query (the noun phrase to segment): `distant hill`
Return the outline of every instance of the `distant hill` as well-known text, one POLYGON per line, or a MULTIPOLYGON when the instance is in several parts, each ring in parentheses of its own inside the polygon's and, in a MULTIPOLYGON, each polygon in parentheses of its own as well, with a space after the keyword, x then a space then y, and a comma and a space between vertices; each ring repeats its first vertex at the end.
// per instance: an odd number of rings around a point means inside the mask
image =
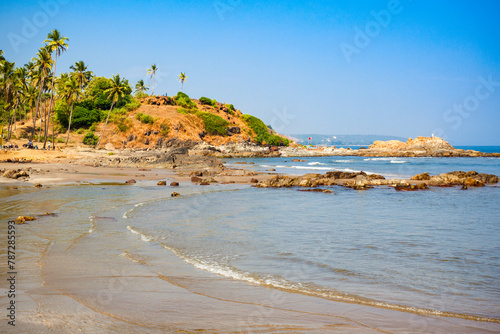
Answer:
POLYGON ((345 145, 360 145, 367 146, 371 144, 377 140, 383 141, 394 140, 399 140, 405 142, 409 139, 407 138, 395 136, 379 135, 331 135, 309 134, 290 134, 289 136, 293 138, 300 144, 305 144, 330 146, 334 145, 338 146, 345 145), (311 137, 311 141, 307 141, 309 137, 311 137))

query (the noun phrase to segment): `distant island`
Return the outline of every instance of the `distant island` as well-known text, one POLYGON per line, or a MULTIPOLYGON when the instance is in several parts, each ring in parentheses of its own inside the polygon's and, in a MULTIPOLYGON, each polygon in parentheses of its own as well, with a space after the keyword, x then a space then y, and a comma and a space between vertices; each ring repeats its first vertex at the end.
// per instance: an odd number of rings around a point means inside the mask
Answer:
POLYGON ((348 145, 356 146, 371 145, 375 141, 386 141, 393 140, 406 141, 407 138, 395 136, 381 135, 334 135, 312 134, 290 134, 289 136, 294 139, 297 143, 307 145, 330 146, 334 145, 337 146, 350 146, 348 145))

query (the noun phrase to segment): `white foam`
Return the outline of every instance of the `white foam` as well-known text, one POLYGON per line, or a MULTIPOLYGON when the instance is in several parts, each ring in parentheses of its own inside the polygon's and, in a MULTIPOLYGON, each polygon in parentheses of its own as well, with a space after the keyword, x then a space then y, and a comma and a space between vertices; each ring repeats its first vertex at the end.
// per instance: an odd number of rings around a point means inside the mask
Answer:
POLYGON ((312 162, 310 163, 307 164, 313 166, 316 165, 327 165, 325 163, 317 162, 312 162))
POLYGON ((145 234, 131 226, 127 226, 127 229, 131 232, 140 236, 143 241, 148 242, 155 240, 155 238, 151 236, 145 234))
POLYGON ((390 163, 408 163, 408 161, 400 160, 391 160, 390 163))

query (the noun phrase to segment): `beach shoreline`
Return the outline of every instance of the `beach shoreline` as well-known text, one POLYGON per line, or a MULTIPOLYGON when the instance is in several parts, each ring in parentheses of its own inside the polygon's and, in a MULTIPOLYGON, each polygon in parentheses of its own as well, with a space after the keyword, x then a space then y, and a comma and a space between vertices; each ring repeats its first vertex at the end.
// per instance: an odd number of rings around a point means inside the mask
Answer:
MULTIPOLYGON (((106 239, 121 251, 110 255, 110 249, 101 249, 97 236, 114 235, 107 231, 108 223, 122 218, 119 210, 132 210, 143 202, 152 199, 144 196, 155 189, 153 197, 166 200, 173 191, 189 197, 211 188, 215 191, 237 189, 247 186, 269 184, 277 175, 273 173, 253 171, 247 168, 225 168, 212 161, 203 168, 198 164, 190 168, 156 168, 142 163, 132 166, 105 166, 102 159, 119 154, 108 155, 109 151, 95 153, 84 152, 77 156, 62 152, 41 153, 40 157, 18 155, 14 157, 19 162, 1 162, 0 169, 30 169, 30 177, 23 181, 0 177, 0 191, 8 197, 30 198, 30 206, 22 209, 10 209, 4 219, 13 219, 18 215, 33 215, 39 219, 16 227, 26 240, 38 241, 20 247, 20 272, 29 273, 21 280, 18 301, 24 312, 19 314, 17 332, 63 333, 69 328, 79 328, 88 333, 129 332, 173 332, 181 330, 207 332, 318 332, 395 333, 409 331, 414 333, 439 332, 476 333, 500 330, 499 323, 392 310, 386 307, 376 307, 321 298, 231 279, 193 267, 171 252, 164 260, 171 269, 160 271, 146 264, 148 260, 134 253, 134 246, 124 242, 142 242, 149 237, 134 232, 127 234, 127 238, 136 236, 138 240, 106 239), (90 196, 93 208, 69 213, 65 203, 50 200, 50 193, 68 191, 97 194, 119 188, 128 190, 123 202, 100 203, 90 196), (208 187, 199 185, 203 179, 214 179, 208 187), (118 206, 117 212, 110 214, 108 207, 118 206), (157 181, 166 181, 166 187, 157 186, 157 181), (169 186, 169 182, 179 182, 180 186, 169 186), (99 211, 106 212, 105 216, 98 216, 99 211), (58 216, 42 216, 54 212, 58 216), (99 164, 93 164, 96 158, 101 159, 99 164), (106 301, 109 294, 113 303, 106 301), (92 254, 102 254, 96 259, 92 254)), ((352 179, 339 179, 335 183, 341 185, 352 179)), ((0 302, 3 308, 7 300, 4 295, 0 302)), ((420 184, 424 181, 408 180, 414 184, 420 184)))

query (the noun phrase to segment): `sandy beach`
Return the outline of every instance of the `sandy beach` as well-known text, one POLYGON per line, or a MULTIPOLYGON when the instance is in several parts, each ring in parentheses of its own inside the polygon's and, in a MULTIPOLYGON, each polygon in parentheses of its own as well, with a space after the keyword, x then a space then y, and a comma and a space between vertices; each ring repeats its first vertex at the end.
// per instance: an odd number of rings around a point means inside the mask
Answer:
MULTIPOLYGON (((30 168, 31 176, 24 181, 0 178, 0 192, 5 204, 1 219, 6 222, 20 215, 35 216, 37 220, 16 226, 16 327, 1 325, 6 332, 25 333, 112 333, 209 332, 227 333, 244 332, 275 333, 331 332, 352 333, 427 333, 431 332, 488 333, 500 330, 500 323, 396 311, 389 307, 373 307, 357 303, 341 302, 268 287, 225 277, 198 269, 181 260, 183 256, 174 250, 162 255, 161 264, 147 254, 135 251, 147 236, 129 226, 130 233, 123 235, 120 220, 125 218, 146 200, 177 200, 169 195, 174 191, 188 197, 214 187, 219 191, 229 191, 252 185, 251 179, 267 180, 273 175, 250 173, 237 169, 225 176, 214 176, 216 182, 206 187, 191 182, 192 171, 141 167, 120 168, 88 165, 89 159, 110 152, 86 153, 72 156, 66 152, 37 151, 38 155, 30 155, 32 150, 9 152, 7 159, 32 160, 24 163, 2 162, 0 168, 30 168), (160 180, 166 181, 167 187, 156 186, 160 180), (173 181, 181 183, 178 187, 168 186, 173 181), (133 178, 136 183, 125 184, 133 178)), ((2 268, 0 305, 4 310, 8 307, 9 274, 2 268)), ((196 211, 204 207, 193 199, 192 209, 196 211)))

